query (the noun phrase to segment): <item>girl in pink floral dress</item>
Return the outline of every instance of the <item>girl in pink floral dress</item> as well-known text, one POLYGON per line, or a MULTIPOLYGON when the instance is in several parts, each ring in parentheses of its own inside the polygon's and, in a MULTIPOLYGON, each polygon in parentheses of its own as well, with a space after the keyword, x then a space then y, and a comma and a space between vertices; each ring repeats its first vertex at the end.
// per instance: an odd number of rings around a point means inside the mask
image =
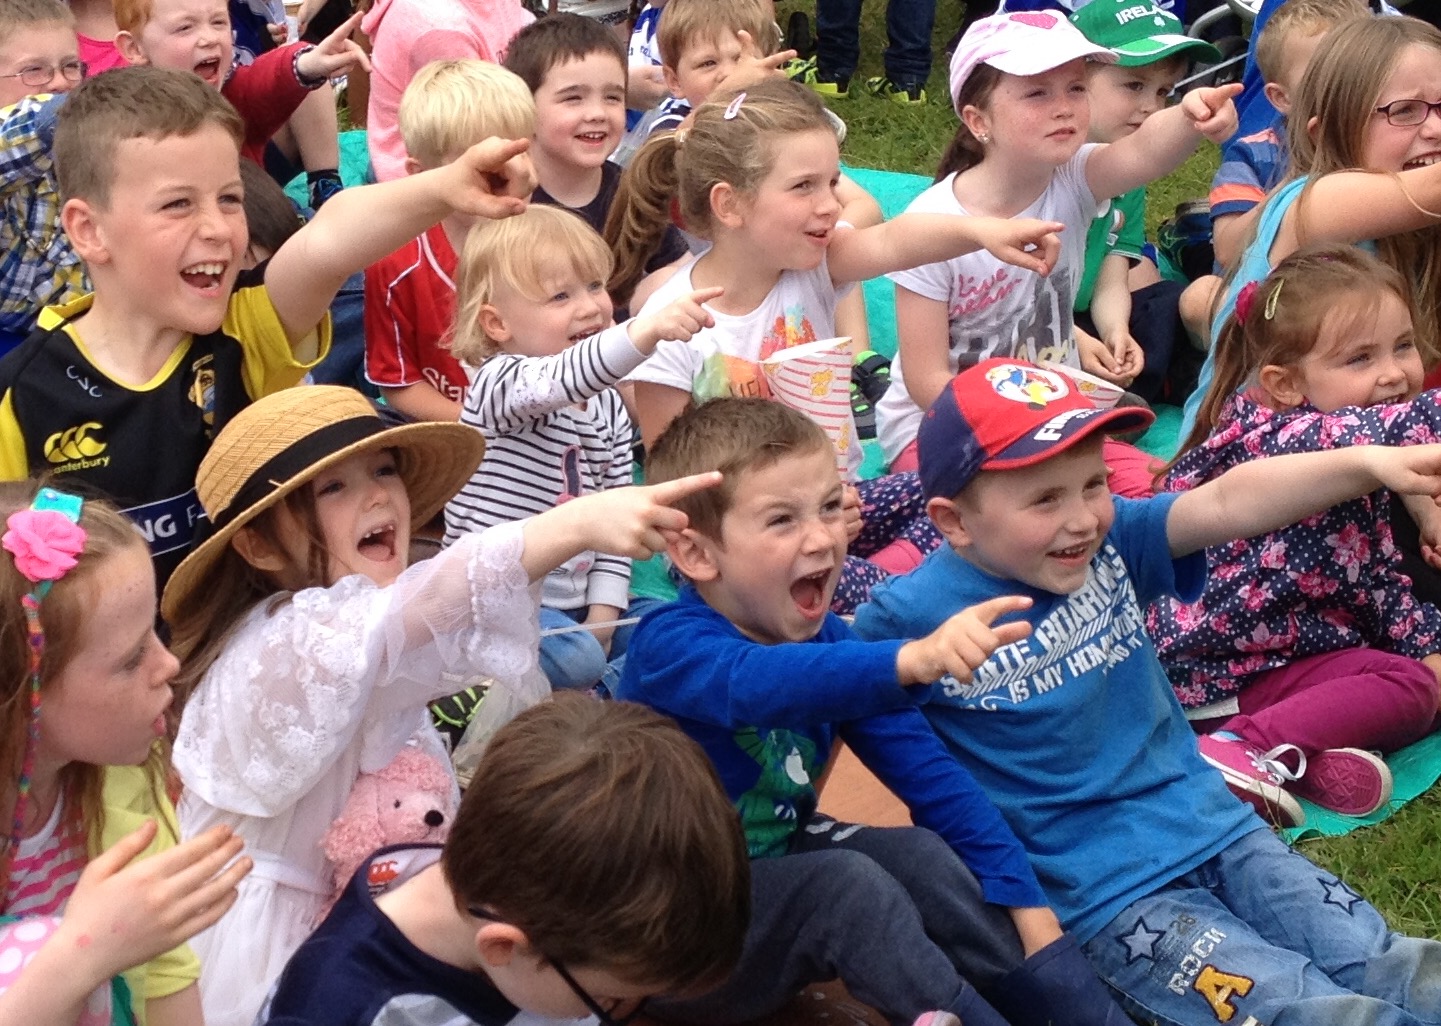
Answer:
MULTIPOLYGON (((1390 522, 1394 497, 1383 491, 1340 505, 1283 530, 1207 550, 1208 584, 1201 600, 1188 606, 1172 601, 1151 607, 1147 624, 1176 693, 1199 731, 1202 755, 1224 774, 1233 790, 1283 826, 1299 823, 1303 815, 1293 794, 1347 815, 1371 815, 1391 797, 1391 774, 1378 754, 1397 750, 1429 733, 1436 715, 1441 664, 1441 611, 1413 595, 1412 581, 1401 568, 1390 522)), ((1217 377, 1191 437, 1163 481, 1169 491, 1193 488, 1237 464, 1265 456, 1367 443, 1411 444, 1441 439, 1441 405, 1435 392, 1419 394, 1423 373, 1404 287, 1397 273, 1355 246, 1303 250, 1281 262, 1268 278, 1244 291, 1217 347, 1217 377)), ((1435 508, 1416 507, 1425 536, 1435 508)))

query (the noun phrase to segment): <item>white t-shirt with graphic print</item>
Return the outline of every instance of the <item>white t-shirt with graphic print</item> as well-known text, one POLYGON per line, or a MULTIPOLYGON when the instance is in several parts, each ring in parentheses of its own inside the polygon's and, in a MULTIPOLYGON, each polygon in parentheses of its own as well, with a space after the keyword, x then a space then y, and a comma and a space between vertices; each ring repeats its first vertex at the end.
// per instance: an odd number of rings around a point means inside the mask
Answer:
MULTIPOLYGON (((992 356, 1012 356, 1039 362, 1045 360, 1081 366, 1073 337, 1073 303, 1083 270, 1087 229, 1099 208, 1085 177, 1086 163, 1095 146, 1088 143, 1054 173, 1045 191, 1016 217, 1059 221, 1068 227, 1060 234, 1061 252, 1049 277, 1001 262, 984 250, 889 275, 896 284, 924 297, 946 303, 949 323, 949 366, 952 374, 992 356)), ((923 411, 915 404, 905 386, 902 360, 899 353, 891 366, 891 386, 877 406, 878 436, 888 462, 895 459, 915 438, 923 411)), ((954 194, 954 173, 927 189, 910 204, 906 212, 968 214, 954 194)))

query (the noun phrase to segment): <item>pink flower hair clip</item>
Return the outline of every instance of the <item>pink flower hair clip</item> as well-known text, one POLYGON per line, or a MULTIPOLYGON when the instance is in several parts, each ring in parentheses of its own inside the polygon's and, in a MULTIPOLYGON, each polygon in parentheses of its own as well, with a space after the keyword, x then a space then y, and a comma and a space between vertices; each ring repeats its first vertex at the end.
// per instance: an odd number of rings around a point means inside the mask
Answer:
POLYGON ((28 580, 36 585, 37 597, 42 597, 50 584, 60 579, 74 567, 86 543, 86 531, 58 508, 32 508, 12 513, 6 522, 7 529, 0 539, 0 545, 13 556, 17 570, 28 580))

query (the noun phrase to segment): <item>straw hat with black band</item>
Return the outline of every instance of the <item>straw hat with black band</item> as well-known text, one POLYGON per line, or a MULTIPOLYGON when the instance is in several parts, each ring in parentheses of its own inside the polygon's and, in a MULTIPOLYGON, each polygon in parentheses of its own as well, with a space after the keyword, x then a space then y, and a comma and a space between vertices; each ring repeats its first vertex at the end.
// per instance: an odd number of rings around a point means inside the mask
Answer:
POLYGON ((240 528, 328 468, 356 454, 391 448, 402 454, 398 468, 410 499, 412 530, 434 518, 475 471, 485 450, 481 432, 459 423, 423 422, 388 428, 369 401, 355 390, 340 386, 315 385, 289 388, 262 398, 244 409, 220 432, 197 471, 196 491, 208 518, 198 529, 195 548, 173 573, 163 593, 162 616, 170 621, 204 583, 211 569, 240 528))

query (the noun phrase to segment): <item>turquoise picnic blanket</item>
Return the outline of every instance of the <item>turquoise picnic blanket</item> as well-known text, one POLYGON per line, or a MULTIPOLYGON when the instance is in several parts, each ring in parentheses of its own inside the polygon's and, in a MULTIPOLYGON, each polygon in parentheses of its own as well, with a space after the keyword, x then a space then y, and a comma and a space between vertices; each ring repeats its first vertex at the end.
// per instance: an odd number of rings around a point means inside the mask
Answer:
MULTIPOLYGON (((1433 735, 1387 758, 1395 778, 1395 791, 1389 806, 1364 819, 1338 816, 1302 800, 1308 819, 1303 827, 1283 832, 1289 841, 1311 836, 1335 836, 1382 821, 1441 779, 1441 735, 1433 735)), ((843 170, 876 198, 887 218, 898 215, 931 182, 922 176, 848 167, 843 170)), ((873 350, 893 358, 897 347, 894 311, 894 289, 889 280, 882 278, 863 283, 873 350)), ((1179 443, 1180 411, 1177 407, 1157 406, 1157 421, 1137 445, 1156 457, 1169 460, 1179 443)), ((341 176, 347 186, 362 184, 368 176, 368 156, 363 130, 341 134, 341 176)), ((639 595, 671 599, 676 593, 660 557, 635 565, 632 590, 639 595)), ((864 442, 866 458, 861 469, 864 477, 874 477, 884 472, 884 461, 876 442, 864 442)), ((287 193, 302 206, 307 201, 304 176, 287 185, 287 193)))

